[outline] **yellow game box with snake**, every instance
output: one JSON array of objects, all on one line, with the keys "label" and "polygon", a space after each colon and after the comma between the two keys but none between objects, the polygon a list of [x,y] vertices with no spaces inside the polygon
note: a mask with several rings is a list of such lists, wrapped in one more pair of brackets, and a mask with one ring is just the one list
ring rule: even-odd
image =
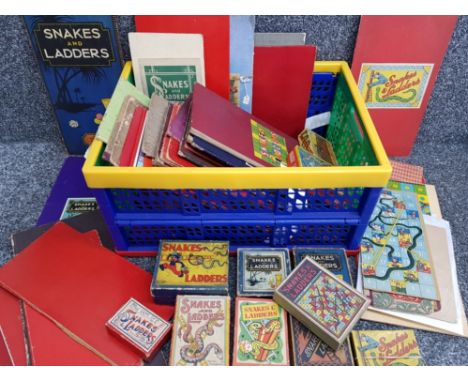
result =
[{"label": "yellow game box with snake", "polygon": [[161,240],[151,287],[151,293],[156,303],[174,304],[177,295],[228,295],[228,277],[229,243],[225,241],[177,241]]},{"label": "yellow game box with snake", "polygon": [[230,300],[229,296],[203,296],[199,295],[189,296],[178,295],[176,301],[175,313],[174,320],[169,365],[172,366],[229,366],[229,356]]},{"label": "yellow game box with snake", "polygon": [[248,365],[257,366],[285,366],[290,365],[288,342],[288,336],[287,313],[283,308],[271,299],[250,298],[236,297],[236,303],[234,327],[233,365],[240,366]]}]

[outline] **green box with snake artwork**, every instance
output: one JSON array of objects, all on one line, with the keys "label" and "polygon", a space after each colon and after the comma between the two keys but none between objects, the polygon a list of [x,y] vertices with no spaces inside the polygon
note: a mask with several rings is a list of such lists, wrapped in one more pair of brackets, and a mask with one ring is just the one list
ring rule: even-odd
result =
[{"label": "green box with snake artwork", "polygon": [[229,366],[229,358],[230,298],[227,296],[181,296],[177,296],[169,362],[169,366]]},{"label": "green box with snake artwork", "polygon": [[173,304],[177,295],[228,295],[228,269],[229,243],[225,241],[175,241],[161,240],[151,287],[152,295],[156,303]]}]

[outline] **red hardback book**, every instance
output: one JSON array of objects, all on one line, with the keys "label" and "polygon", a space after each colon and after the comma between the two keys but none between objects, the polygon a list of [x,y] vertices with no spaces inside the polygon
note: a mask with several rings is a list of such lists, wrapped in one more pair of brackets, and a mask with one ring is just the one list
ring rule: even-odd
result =
[{"label": "red hardback book", "polygon": [[352,67],[352,71],[388,155],[393,156],[406,156],[410,154],[431,95],[442,62],[457,21],[457,16],[362,16],[356,42]]},{"label": "red hardback book", "polygon": [[[200,84],[196,84],[194,90],[189,131],[189,136],[194,137],[224,151],[230,158],[235,157],[251,166],[279,166],[286,163],[288,153],[297,144],[297,140],[279,130],[267,123],[237,107]],[[217,157],[213,150],[210,154]],[[225,160],[221,156],[219,160]]]},{"label": "red hardback book", "polygon": [[281,131],[295,137],[304,129],[307,116],[316,52],[316,46],[305,45],[305,46],[254,47],[254,70],[252,114],[267,122]]},{"label": "red hardback book", "polygon": [[137,106],[135,109],[130,126],[125,142],[123,146],[119,164],[119,166],[133,166],[133,164],[139,148],[139,143],[143,130],[147,110],[145,107]]},{"label": "red hardback book", "polygon": [[26,249],[0,269],[0,285],[51,320],[64,332],[108,363],[119,365],[142,365],[142,357],[137,351],[125,345],[105,328],[105,322],[131,297],[138,299],[141,303],[164,319],[169,320],[172,316],[174,307],[155,304],[150,294],[151,275],[110,251],[87,240],[83,240],[83,235],[62,223],[58,223]]},{"label": "red hardback book", "polygon": [[206,86],[224,98],[229,100],[229,93],[230,83],[229,72],[230,58],[229,54],[230,44],[230,18],[226,15],[218,16],[186,15],[182,16],[143,15],[135,17],[136,32],[175,33],[194,33],[203,35],[205,60]]}]

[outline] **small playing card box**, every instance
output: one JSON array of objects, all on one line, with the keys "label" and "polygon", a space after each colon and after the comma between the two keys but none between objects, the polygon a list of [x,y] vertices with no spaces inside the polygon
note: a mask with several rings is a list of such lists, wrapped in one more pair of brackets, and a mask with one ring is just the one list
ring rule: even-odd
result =
[{"label": "small playing card box", "polygon": [[294,317],[301,322],[334,350],[343,344],[352,329],[369,305],[369,300],[359,292],[308,257],[306,257],[292,272],[275,291],[273,299]]},{"label": "small playing card box", "polygon": [[131,344],[142,353],[147,360],[151,359],[165,342],[168,339],[172,325],[151,311],[131,297],[116,313],[106,324],[107,328],[112,332],[127,342]]}]

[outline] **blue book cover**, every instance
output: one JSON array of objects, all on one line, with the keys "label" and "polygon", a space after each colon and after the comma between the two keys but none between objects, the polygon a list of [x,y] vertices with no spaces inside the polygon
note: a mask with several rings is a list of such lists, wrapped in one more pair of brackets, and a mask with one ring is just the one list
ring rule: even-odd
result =
[{"label": "blue book cover", "polygon": [[122,66],[117,40],[116,30],[112,16],[25,16],[24,20],[30,37],[32,46],[39,63],[40,69],[54,109],[66,147],[70,154],[83,154],[92,141],[104,114],[106,101],[111,97],[121,72]]},{"label": "blue book cover", "polygon": [[297,247],[292,249],[294,265],[295,268],[306,256],[318,263],[326,269],[334,274],[339,278],[352,286],[352,280],[345,250],[342,248],[324,248],[302,247]]},{"label": "blue book cover", "polygon": [[254,45],[254,38],[255,16],[230,16],[230,94],[231,102],[251,114],[252,106],[253,63]]}]

